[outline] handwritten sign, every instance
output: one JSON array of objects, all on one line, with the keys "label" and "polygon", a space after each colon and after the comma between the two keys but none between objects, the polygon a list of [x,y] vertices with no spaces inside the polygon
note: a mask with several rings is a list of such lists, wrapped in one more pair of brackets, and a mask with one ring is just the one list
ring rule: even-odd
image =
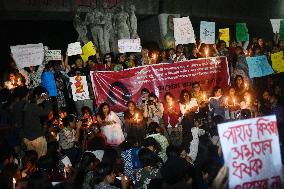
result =
[{"label": "handwritten sign", "polygon": [[84,62],[86,62],[90,56],[96,55],[96,50],[94,45],[90,40],[89,42],[85,44],[82,48],[82,52],[81,56]]},{"label": "handwritten sign", "polygon": [[281,20],[280,23],[280,27],[279,32],[280,36],[280,40],[284,40],[284,20]]},{"label": "handwritten sign", "polygon": [[74,42],[76,43],[72,43],[68,44],[67,53],[68,56],[79,55],[77,54],[82,54],[82,50],[81,47],[80,42]]},{"label": "handwritten sign", "polygon": [[190,21],[189,17],[184,17],[180,18],[173,18],[174,24],[174,33],[175,43],[176,45],[181,44],[195,43],[195,36],[191,21]]},{"label": "handwritten sign", "polygon": [[70,81],[71,85],[73,99],[74,101],[90,99],[88,88],[86,77],[87,76],[77,76],[73,77],[70,77]]},{"label": "handwritten sign", "polygon": [[279,33],[280,27],[280,21],[283,19],[270,19],[271,25],[272,25],[273,33]]},{"label": "handwritten sign", "polygon": [[276,115],[269,116],[230,122],[217,125],[226,166],[229,168],[229,188],[239,189],[248,188],[281,188],[281,171],[282,167],[280,151],[279,138],[277,127]]},{"label": "handwritten sign", "polygon": [[41,43],[37,44],[33,44],[21,45],[12,46],[10,47],[13,58],[18,68],[22,68],[27,67],[40,65],[43,63],[44,55],[44,51],[43,44]]},{"label": "handwritten sign", "polygon": [[48,95],[52,97],[55,96],[57,96],[57,89],[55,80],[54,75],[54,73],[52,72],[43,72],[41,78],[42,82],[42,86],[45,87],[48,92]]},{"label": "handwritten sign", "polygon": [[229,47],[230,37],[230,33],[229,28],[225,28],[223,29],[219,29],[220,36],[220,40],[221,40],[225,41],[227,47]]},{"label": "handwritten sign", "polygon": [[273,54],[271,54],[272,67],[276,73],[284,72],[284,66],[283,51],[278,52]]},{"label": "handwritten sign", "polygon": [[52,60],[61,60],[61,50],[46,50],[45,52],[45,56],[46,60],[49,60],[47,61]]},{"label": "handwritten sign", "polygon": [[141,46],[140,38],[136,38],[138,39],[122,39],[118,40],[118,49],[120,53],[131,52],[141,52],[142,47]]},{"label": "handwritten sign", "polygon": [[215,44],[215,22],[211,22],[201,21],[200,26],[200,38],[201,42],[205,43],[206,44]]},{"label": "handwritten sign", "polygon": [[269,75],[275,73],[268,62],[267,58],[264,54],[263,56],[249,57],[246,58],[249,69],[249,74],[250,78],[261,77]]},{"label": "handwritten sign", "polygon": [[237,42],[239,42],[248,41],[249,39],[248,30],[246,24],[247,23],[237,23],[236,26],[236,38]]}]

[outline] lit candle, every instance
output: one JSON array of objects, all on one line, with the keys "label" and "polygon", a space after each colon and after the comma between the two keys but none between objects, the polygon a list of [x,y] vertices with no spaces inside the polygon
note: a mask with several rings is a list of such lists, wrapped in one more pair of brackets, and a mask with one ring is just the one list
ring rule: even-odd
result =
[{"label": "lit candle", "polygon": [[169,108],[172,108],[173,103],[172,100],[169,104]]},{"label": "lit candle", "polygon": [[247,85],[248,86],[246,82],[244,85],[245,89],[247,89]]},{"label": "lit candle", "polygon": [[13,189],[17,188],[16,187],[16,180],[17,179],[13,178]]},{"label": "lit candle", "polygon": [[246,100],[247,104],[251,103],[250,102],[250,97],[247,97]]},{"label": "lit candle", "polygon": [[206,101],[206,94],[204,94],[203,97],[203,101]]},{"label": "lit candle", "polygon": [[138,123],[138,113],[136,113],[135,116],[136,123]]},{"label": "lit candle", "polygon": [[19,85],[20,82],[20,78],[19,77],[17,81]]},{"label": "lit candle", "polygon": [[235,107],[236,103],[236,99],[233,99],[233,104]]},{"label": "lit candle", "polygon": [[12,85],[14,85],[15,84],[15,80],[12,80]]},{"label": "lit candle", "polygon": [[64,168],[64,177],[67,178],[67,173],[65,169],[65,166]]},{"label": "lit candle", "polygon": [[152,57],[153,60],[156,60],[157,55],[154,53]]},{"label": "lit candle", "polygon": [[228,102],[228,96],[225,100],[225,103],[227,106]]},{"label": "lit candle", "polygon": [[207,58],[208,56],[208,49],[205,49],[205,54]]}]

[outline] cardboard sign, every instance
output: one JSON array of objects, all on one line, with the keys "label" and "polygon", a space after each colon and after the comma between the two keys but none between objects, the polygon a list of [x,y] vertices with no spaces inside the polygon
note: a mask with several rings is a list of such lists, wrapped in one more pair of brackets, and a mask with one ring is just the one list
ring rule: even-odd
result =
[{"label": "cardboard sign", "polygon": [[82,48],[82,52],[81,56],[84,62],[86,62],[90,56],[96,55],[96,50],[94,45],[90,40],[89,42],[85,44]]},{"label": "cardboard sign", "polygon": [[283,51],[278,52],[273,54],[271,54],[272,67],[276,73],[284,72],[284,66]]},{"label": "cardboard sign", "polygon": [[246,23],[237,23],[236,26],[236,38],[237,42],[239,42],[248,41],[249,39],[248,29],[247,28]]},{"label": "cardboard sign", "polygon": [[81,47],[80,42],[74,42],[76,43],[72,43],[68,44],[67,53],[68,56],[79,55],[77,54],[82,54],[82,50]]},{"label": "cardboard sign", "polygon": [[88,88],[86,77],[87,76],[77,76],[73,77],[70,77],[70,81],[71,85],[73,99],[74,101],[90,99]]},{"label": "cardboard sign", "polygon": [[174,33],[175,43],[176,45],[181,44],[196,43],[195,36],[191,21],[190,21],[189,17],[183,17],[181,18],[173,18],[174,24]]},{"label": "cardboard sign", "polygon": [[273,33],[279,33],[280,27],[280,21],[284,19],[270,19],[271,25],[272,25]]},{"label": "cardboard sign", "polygon": [[44,51],[43,44],[41,43],[37,44],[33,44],[21,45],[12,46],[10,47],[13,58],[18,68],[22,68],[27,67],[40,65],[43,63],[44,57]]},{"label": "cardboard sign", "polygon": [[225,42],[227,47],[229,47],[230,37],[230,33],[229,28],[225,28],[223,29],[219,29],[219,33],[222,34],[220,36],[220,40],[226,41]]},{"label": "cardboard sign", "polygon": [[118,49],[120,53],[131,52],[141,52],[142,48],[141,45],[140,38],[136,38],[138,39],[122,39],[118,40]]},{"label": "cardboard sign", "polygon": [[52,97],[55,96],[57,96],[57,89],[55,80],[54,75],[54,73],[52,72],[43,72],[41,77],[42,81],[42,86],[45,87],[48,92],[48,95]]},{"label": "cardboard sign", "polygon": [[277,126],[276,115],[260,117],[257,118],[242,120],[220,124],[218,126],[218,131],[225,161],[225,165],[229,168],[229,188],[235,189],[252,188],[281,188],[282,165],[280,151],[279,136]]},{"label": "cardboard sign", "polygon": [[45,52],[45,56],[46,60],[50,61],[51,60],[61,60],[61,50],[46,50]]},{"label": "cardboard sign", "polygon": [[264,54],[263,56],[249,57],[246,58],[249,69],[249,74],[250,78],[261,77],[269,75],[274,73],[274,72],[269,63],[266,56]]},{"label": "cardboard sign", "polygon": [[200,38],[201,42],[205,43],[206,44],[215,44],[215,22],[211,22],[201,21],[200,26]]}]

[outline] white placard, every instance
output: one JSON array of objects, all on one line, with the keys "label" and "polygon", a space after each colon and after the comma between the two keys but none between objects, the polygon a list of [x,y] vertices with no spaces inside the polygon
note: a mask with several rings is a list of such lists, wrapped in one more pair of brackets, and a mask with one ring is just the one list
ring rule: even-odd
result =
[{"label": "white placard", "polygon": [[61,50],[46,50],[45,52],[45,56],[46,60],[61,60]]},{"label": "white placard", "polygon": [[118,40],[118,49],[120,53],[131,52],[141,52],[142,47],[141,46],[140,38],[136,38],[138,39],[122,39]]},{"label": "white placard", "polygon": [[77,54],[82,54],[82,51],[80,42],[74,42],[76,43],[72,43],[68,44],[67,53],[68,56],[79,55]]},{"label": "white placard", "polygon": [[44,55],[44,51],[43,44],[41,43],[37,44],[33,44],[21,45],[12,46],[10,47],[13,58],[18,68],[22,68],[27,67],[40,65],[43,63]]},{"label": "white placard", "polygon": [[201,21],[200,26],[200,41],[206,44],[215,44],[215,22],[211,22]]},{"label": "white placard", "polygon": [[189,17],[183,17],[181,18],[173,18],[174,24],[174,33],[175,43],[176,45],[181,44],[195,43],[196,42],[195,39],[194,31],[190,20]]},{"label": "white placard", "polygon": [[273,29],[273,33],[278,33],[279,35],[280,25],[280,21],[284,19],[270,19],[271,24]]},{"label": "white placard", "polygon": [[74,76],[76,77],[71,77],[69,78],[70,80],[72,92],[73,99],[74,101],[90,99],[88,88],[86,77],[87,76]]},{"label": "white placard", "polygon": [[224,123],[218,125],[218,132],[219,134],[226,166],[229,168],[229,189],[242,188],[281,188],[282,172],[282,167],[279,140],[279,135],[277,129],[276,115],[268,116],[231,122]]}]

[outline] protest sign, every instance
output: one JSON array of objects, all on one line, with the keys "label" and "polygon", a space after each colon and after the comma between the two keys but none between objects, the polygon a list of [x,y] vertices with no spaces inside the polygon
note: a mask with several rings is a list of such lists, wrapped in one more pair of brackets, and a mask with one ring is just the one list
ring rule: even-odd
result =
[{"label": "protest sign", "polygon": [[283,19],[270,19],[271,25],[272,25],[273,33],[279,33],[280,27],[280,21]]},{"label": "protest sign", "polygon": [[237,23],[236,26],[236,38],[237,42],[239,42],[248,41],[249,39],[248,30],[246,24],[247,23]]},{"label": "protest sign", "polygon": [[249,74],[250,78],[261,77],[269,75],[274,73],[274,72],[269,63],[266,56],[264,55],[260,56],[252,57],[248,57],[246,58],[249,69]]},{"label": "protest sign", "polygon": [[271,55],[272,66],[273,70],[277,73],[284,72],[284,66],[283,51],[282,51],[272,54]]},{"label": "protest sign", "polygon": [[22,68],[27,67],[40,65],[43,63],[44,55],[44,51],[43,44],[41,43],[37,44],[33,44],[21,45],[12,46],[10,47],[13,58],[18,68]]},{"label": "protest sign", "polygon": [[279,140],[279,135],[277,129],[277,123],[275,114],[270,116],[261,117],[224,123],[218,125],[218,131],[219,135],[225,162],[225,164],[229,169],[229,188],[235,189],[250,188],[281,188],[282,165],[281,160]]},{"label": "protest sign", "polygon": [[180,18],[173,18],[174,24],[174,33],[175,43],[176,45],[181,44],[195,43],[195,36],[191,21],[190,21],[189,17],[184,17]]},{"label": "protest sign", "polygon": [[279,36],[280,34],[280,40],[284,40],[284,20],[281,20],[280,23]]},{"label": "protest sign", "polygon": [[54,60],[61,60],[62,56],[61,58],[61,50],[46,50],[45,53],[45,57],[47,61]]},{"label": "protest sign", "polygon": [[70,77],[70,81],[71,85],[73,99],[74,101],[90,99],[88,88],[86,77],[87,76],[77,76],[73,77]]},{"label": "protest sign", "polygon": [[200,38],[201,42],[205,43],[206,44],[215,44],[215,22],[211,22],[201,21],[200,26]]},{"label": "protest sign", "polygon": [[57,96],[57,89],[55,80],[54,75],[54,73],[52,72],[43,72],[41,78],[42,82],[42,86],[45,87],[48,92],[48,95],[52,97],[55,96]]},{"label": "protest sign", "polygon": [[138,39],[122,39],[118,40],[118,49],[120,53],[131,52],[141,52],[142,47],[141,46],[140,38],[136,38]]},{"label": "protest sign", "polygon": [[90,40],[89,42],[85,44],[82,48],[82,52],[81,56],[84,62],[86,62],[90,56],[96,55],[96,50],[94,45]]},{"label": "protest sign", "polygon": [[179,96],[180,91],[183,89],[191,90],[191,86],[193,82],[200,82],[202,89],[207,90],[211,90],[217,83],[224,88],[228,87],[229,81],[227,62],[226,57],[212,57],[214,58],[199,59],[182,62],[178,62],[174,64],[159,64],[139,67],[128,69],[118,72],[109,71],[107,72],[92,72],[91,75],[94,88],[94,92],[96,97],[97,103],[107,102],[111,105],[113,110],[118,111],[124,111],[126,107],[126,102],[130,100],[137,101],[140,97],[140,92],[142,88],[146,88],[150,91],[155,91],[155,93],[161,100],[166,92],[170,92],[175,96]]},{"label": "protest sign", "polygon": [[227,47],[229,47],[230,37],[229,28],[225,28],[223,29],[219,29],[220,39],[221,40],[225,41]]},{"label": "protest sign", "polygon": [[74,42],[76,43],[72,43],[68,44],[67,53],[68,56],[79,55],[77,54],[82,54],[82,50],[81,47],[80,42]]}]

